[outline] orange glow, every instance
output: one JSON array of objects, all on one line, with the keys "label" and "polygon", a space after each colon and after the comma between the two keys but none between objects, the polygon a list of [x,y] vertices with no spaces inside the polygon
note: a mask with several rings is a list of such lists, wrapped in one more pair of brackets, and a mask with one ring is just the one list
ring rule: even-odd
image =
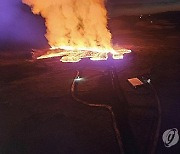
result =
[{"label": "orange glow", "polygon": [[108,53],[111,53],[113,55],[113,59],[123,59],[123,55],[126,53],[130,53],[131,51],[132,50],[123,49],[117,50],[109,49],[91,48],[83,48],[75,49],[74,47],[66,46],[68,47],[56,48],[52,48],[45,53],[39,56],[37,56],[37,59],[44,59],[56,57],[61,57],[60,61],[63,62],[78,62],[82,59],[85,58],[89,58],[94,61],[103,60],[107,60],[108,58]]},{"label": "orange glow", "polygon": [[41,0],[21,0],[32,8],[32,13],[40,15],[45,19],[45,24],[47,29],[45,37],[47,38],[48,42],[51,47],[51,49],[44,54],[36,58],[39,59],[55,57],[62,57],[61,60],[63,62],[79,62],[82,58],[86,58],[88,57],[92,60],[105,60],[108,58],[107,54],[110,53],[112,54],[114,59],[122,59],[124,53],[128,53],[131,51],[126,49],[114,50],[111,41],[112,36],[108,28],[108,22],[107,11],[105,5],[106,0],[46,0],[45,2]]}]

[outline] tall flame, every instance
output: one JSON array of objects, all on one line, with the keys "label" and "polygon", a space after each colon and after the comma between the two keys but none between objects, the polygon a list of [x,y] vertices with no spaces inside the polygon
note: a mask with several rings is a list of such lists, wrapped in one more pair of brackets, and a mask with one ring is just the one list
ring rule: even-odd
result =
[{"label": "tall flame", "polygon": [[[111,34],[107,27],[107,11],[105,7],[105,0],[45,0],[47,1],[41,0],[22,0],[23,2],[31,7],[34,14],[40,14],[44,18],[45,18],[47,30],[46,37],[49,43],[52,48],[43,56],[39,57],[40,60],[43,57],[47,58],[59,55],[63,56],[66,55],[76,56],[74,53],[80,52],[82,55],[80,57],[84,58],[84,51],[96,52],[90,55],[91,59],[105,59],[103,58],[98,58],[95,56],[102,55],[99,57],[107,57],[106,54],[107,52],[118,53],[112,48],[111,41]],[[68,51],[73,51],[73,53]],[[99,54],[99,52],[104,54]]]}]

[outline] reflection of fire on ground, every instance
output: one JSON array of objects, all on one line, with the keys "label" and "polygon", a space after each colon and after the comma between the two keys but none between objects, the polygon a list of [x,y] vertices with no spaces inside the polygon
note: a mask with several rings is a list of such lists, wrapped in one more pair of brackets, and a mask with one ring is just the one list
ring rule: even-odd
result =
[{"label": "reflection of fire on ground", "polygon": [[82,58],[86,58],[88,57],[92,60],[105,60],[108,58],[107,54],[110,53],[112,54],[114,59],[122,59],[124,53],[128,53],[131,51],[124,49],[120,48],[120,50],[114,50],[111,41],[112,36],[110,32],[107,27],[108,20],[107,19],[107,11],[105,7],[105,0],[47,0],[46,2],[33,0],[21,0],[26,4],[32,7],[32,12],[35,14],[40,14],[44,18],[45,18],[47,30],[46,37],[51,47],[48,51],[37,57],[37,59],[49,58],[54,57],[62,57],[61,60],[63,62],[79,62]]}]

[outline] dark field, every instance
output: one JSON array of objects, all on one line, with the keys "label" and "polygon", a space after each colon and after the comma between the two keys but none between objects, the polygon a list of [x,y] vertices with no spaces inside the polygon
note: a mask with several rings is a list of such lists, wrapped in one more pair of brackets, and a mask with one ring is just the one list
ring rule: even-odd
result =
[{"label": "dark field", "polygon": [[[84,105],[76,101],[72,98],[70,88],[78,69],[84,80],[77,85],[77,97],[90,103],[99,104],[107,104],[111,106],[115,114],[117,123],[126,153],[151,153],[155,137],[159,117],[157,100],[151,88],[148,86],[134,90],[127,82],[128,78],[149,74],[160,99],[161,113],[161,122],[157,148],[156,153],[178,153],[180,149],[179,143],[171,148],[166,148],[162,140],[162,135],[167,129],[176,128],[180,130],[180,98],[179,94],[180,88],[180,75],[179,71],[180,63],[180,12],[169,12],[155,15],[146,15],[141,19],[136,16],[125,16],[111,19],[109,24],[113,37],[113,43],[133,50],[133,53],[125,56],[124,60],[117,61],[110,60],[103,62],[93,62],[87,59],[83,59],[80,63],[72,64],[59,62],[58,58],[36,61],[32,61],[30,50],[20,50],[14,49],[0,52],[0,153],[6,154],[48,153],[119,153],[119,149],[115,133],[113,129],[111,116],[108,111],[101,108],[95,108]],[[117,77],[115,87],[113,87],[111,75],[112,67],[116,69]]]}]

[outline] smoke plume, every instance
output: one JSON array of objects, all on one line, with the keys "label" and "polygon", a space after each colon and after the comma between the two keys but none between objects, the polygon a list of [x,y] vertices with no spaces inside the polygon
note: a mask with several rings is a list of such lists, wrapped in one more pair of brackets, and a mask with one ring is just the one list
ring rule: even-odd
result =
[{"label": "smoke plume", "polygon": [[31,7],[34,14],[40,14],[44,18],[45,18],[47,30],[46,37],[49,42],[49,45],[52,47],[71,46],[76,47],[90,47],[111,48],[111,34],[107,27],[107,12],[105,6],[105,0],[45,0],[47,1],[41,0],[22,0],[23,2]]}]

